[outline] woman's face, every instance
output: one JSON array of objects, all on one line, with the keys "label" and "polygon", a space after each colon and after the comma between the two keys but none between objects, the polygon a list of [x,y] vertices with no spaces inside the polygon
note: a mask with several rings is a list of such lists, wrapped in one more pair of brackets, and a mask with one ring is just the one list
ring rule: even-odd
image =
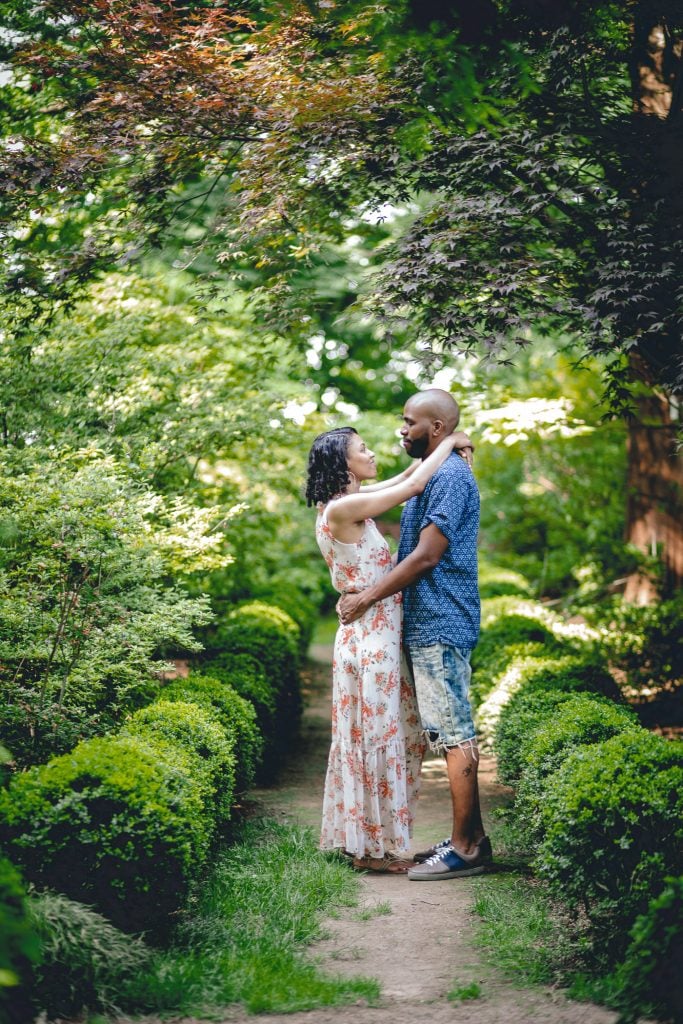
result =
[{"label": "woman's face", "polygon": [[350,439],[347,450],[347,465],[349,470],[356,478],[359,482],[368,479],[374,479],[377,475],[377,471],[374,454],[367,446],[360,436],[353,434]]}]

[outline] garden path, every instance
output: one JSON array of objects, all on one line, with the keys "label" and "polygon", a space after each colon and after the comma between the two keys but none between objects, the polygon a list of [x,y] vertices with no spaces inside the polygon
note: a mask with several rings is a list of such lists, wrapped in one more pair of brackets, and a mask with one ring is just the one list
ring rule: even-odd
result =
[{"label": "garden path", "polygon": [[[612,1024],[618,1016],[605,1008],[567,1000],[561,992],[545,988],[519,988],[486,963],[476,943],[476,919],[473,914],[474,886],[481,879],[465,879],[429,884],[412,883],[400,876],[363,875],[361,907],[342,911],[340,917],[325,923],[326,936],[310,952],[325,971],[346,976],[369,976],[380,980],[383,1001],[379,1007],[356,1005],[265,1017],[269,1024],[405,1024],[428,1020],[429,1024],[459,1024],[473,1020],[480,1024]],[[252,794],[267,812],[317,829],[319,825],[322,787],[329,743],[331,646],[313,645],[305,678],[307,705],[296,755],[285,767],[278,786]],[[420,849],[449,832],[450,824],[448,789],[442,759],[432,758],[425,762],[413,849]],[[495,762],[483,756],[480,771],[480,784],[485,822],[494,808],[507,800],[509,792],[495,782]],[[474,1001],[450,1002],[446,993],[474,982],[479,985],[481,996]],[[255,1021],[237,1008],[223,1019],[232,1022]]]}]

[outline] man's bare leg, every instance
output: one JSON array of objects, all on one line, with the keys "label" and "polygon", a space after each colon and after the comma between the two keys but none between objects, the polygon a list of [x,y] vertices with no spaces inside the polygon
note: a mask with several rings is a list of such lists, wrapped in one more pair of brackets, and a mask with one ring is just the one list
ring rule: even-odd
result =
[{"label": "man's bare leg", "polygon": [[478,786],[478,751],[474,742],[462,746],[451,748],[446,753],[447,771],[452,801],[453,821],[451,841],[456,850],[467,856],[476,852],[476,844],[485,835],[481,815]]}]

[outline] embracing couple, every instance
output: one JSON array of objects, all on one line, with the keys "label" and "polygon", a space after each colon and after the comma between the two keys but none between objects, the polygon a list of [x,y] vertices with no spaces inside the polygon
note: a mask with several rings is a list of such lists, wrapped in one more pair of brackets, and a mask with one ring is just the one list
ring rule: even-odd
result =
[{"label": "embracing couple", "polygon": [[[338,609],[341,622],[335,641],[333,668],[332,741],[325,784],[321,849],[343,849],[358,870],[405,873],[410,880],[436,880],[481,873],[492,858],[490,843],[483,830],[477,781],[478,751],[469,698],[470,654],[478,639],[480,611],[476,554],[480,498],[471,468],[472,442],[457,427],[460,409],[451,395],[436,388],[415,394],[405,405],[401,433],[405,450],[415,461],[406,471],[384,482],[372,482],[377,476],[374,455],[354,429],[346,426],[318,436],[309,452],[307,504],[317,506],[316,537],[336,590],[341,594]],[[409,859],[410,840],[425,743],[445,757],[453,810],[452,835]],[[405,502],[396,564],[372,519]]]}]

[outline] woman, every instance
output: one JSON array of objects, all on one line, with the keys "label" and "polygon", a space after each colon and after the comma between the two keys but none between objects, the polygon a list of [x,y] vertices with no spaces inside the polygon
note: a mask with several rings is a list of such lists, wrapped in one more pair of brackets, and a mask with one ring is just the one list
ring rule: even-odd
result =
[{"label": "woman", "polygon": [[[412,682],[401,654],[401,597],[400,593],[373,605],[357,622],[339,627],[335,641],[333,667],[332,739],[324,792],[321,849],[339,848],[352,856],[355,869],[403,874],[411,864],[396,855],[408,853],[424,745]],[[308,459],[307,505],[317,504],[316,539],[331,573],[332,584],[338,592],[363,590],[391,569],[391,554],[372,518],[422,492],[433,474],[454,450],[472,444],[462,431],[447,437],[429,457],[387,481],[361,487],[362,481],[375,479],[377,472],[374,455],[353,428],[345,427],[323,433],[314,441]]]}]

